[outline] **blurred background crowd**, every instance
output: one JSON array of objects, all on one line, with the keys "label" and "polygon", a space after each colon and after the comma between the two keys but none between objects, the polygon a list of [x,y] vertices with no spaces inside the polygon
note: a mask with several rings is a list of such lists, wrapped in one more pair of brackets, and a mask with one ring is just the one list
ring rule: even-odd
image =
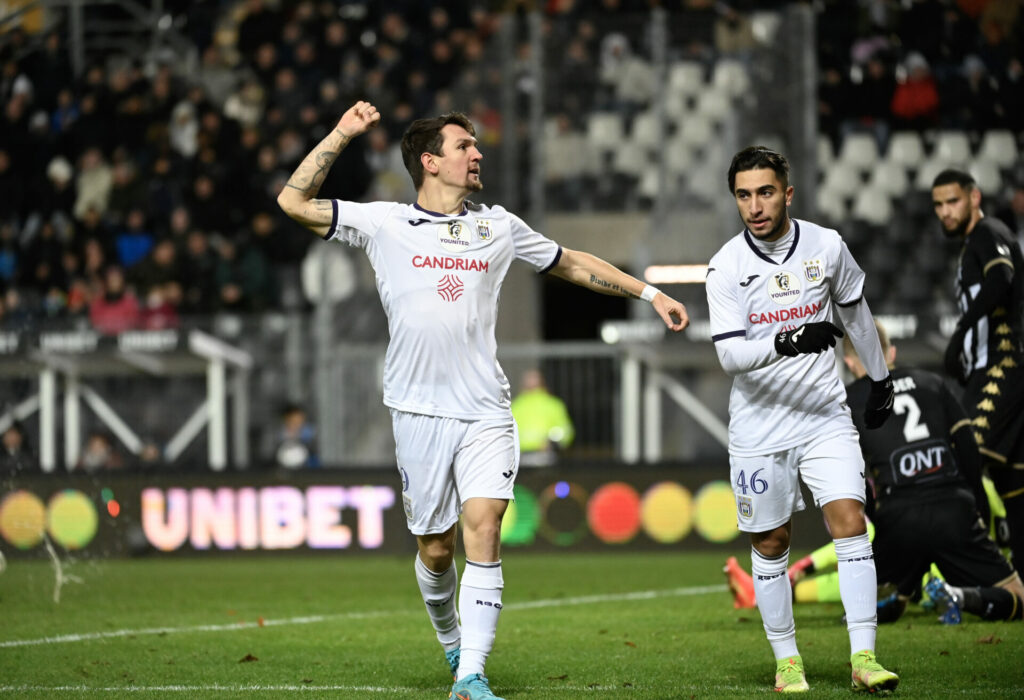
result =
[{"label": "blurred background crowd", "polygon": [[[72,51],[66,14],[34,12],[48,3],[6,2],[0,46],[0,330],[17,331],[51,327],[93,328],[107,335],[130,329],[167,329],[219,314],[309,310],[312,299],[302,273],[314,238],[280,214],[274,199],[291,172],[355,99],[371,100],[383,114],[382,126],[346,148],[320,191],[326,197],[409,201],[414,195],[396,144],[414,118],[457,109],[472,116],[485,156],[489,201],[499,201],[509,185],[492,165],[512,133],[524,153],[533,139],[543,138],[551,153],[544,182],[554,194],[549,207],[573,210],[652,206],[643,174],[616,180],[618,160],[597,161],[596,168],[567,169],[563,153],[590,138],[596,116],[614,115],[623,145],[642,138],[641,127],[658,92],[674,89],[651,55],[651,9],[663,8],[673,42],[669,62],[698,71],[698,86],[717,85],[718,68],[733,60],[745,68],[731,100],[760,79],[754,49],[760,38],[755,14],[801,4],[813,10],[817,69],[818,177],[826,196],[817,198],[823,218],[849,234],[856,255],[866,254],[866,234],[855,227],[857,187],[874,183],[874,168],[906,134],[920,134],[919,161],[905,160],[903,178],[939,147],[935,134],[956,133],[967,143],[965,157],[981,156],[989,133],[1011,134],[992,150],[996,179],[982,185],[995,213],[1024,236],[1024,174],[1018,154],[1024,126],[1024,7],[1015,0],[815,0],[808,2],[737,0],[546,0],[386,0],[378,1],[164,0],[165,30],[188,43],[190,61],[179,52]],[[511,125],[501,103],[535,94],[524,21],[512,35],[514,63],[502,64],[501,23],[540,11],[545,59],[545,134],[528,133],[525,119]],[[697,93],[680,110],[667,137],[712,140],[695,119],[706,99]],[[116,21],[118,5],[86,3],[90,22]],[[852,186],[831,180],[830,165],[863,167]],[[874,159],[843,158],[848,141],[874,152]],[[937,283],[951,262],[939,255],[932,268]],[[888,249],[866,264],[891,265],[896,257]],[[718,198],[725,196],[718,171],[710,175]],[[512,177],[529,178],[533,172],[522,165]],[[771,40],[780,50],[788,40],[784,32]],[[685,168],[701,171],[700,153]],[[778,78],[767,89],[785,92]]]},{"label": "blurred background crowd", "polygon": [[[54,319],[88,323],[105,332],[176,325],[182,315],[292,307],[303,304],[296,273],[310,239],[281,216],[273,200],[290,172],[354,99],[371,99],[384,115],[383,127],[345,151],[321,191],[335,197],[405,199],[411,195],[395,144],[412,118],[451,109],[467,111],[478,125],[485,151],[501,142],[500,77],[483,59],[501,14],[532,5],[525,2],[232,2],[164,2],[201,57],[196,70],[113,54],[94,57],[76,75],[60,26],[35,35],[20,27],[6,27],[0,48],[2,117],[0,132],[0,325],[11,330]],[[819,126],[838,149],[845,134],[869,129],[883,151],[890,132],[898,129],[1024,130],[1024,13],[1019,2],[1000,0],[818,1]],[[613,107],[635,115],[658,87],[643,53],[646,1],[543,2],[548,41],[562,47],[546,101],[562,129],[582,128],[592,111]],[[753,42],[745,14],[766,2],[687,0],[666,4],[672,21],[688,27],[680,55],[711,68],[722,55],[741,53]]]}]

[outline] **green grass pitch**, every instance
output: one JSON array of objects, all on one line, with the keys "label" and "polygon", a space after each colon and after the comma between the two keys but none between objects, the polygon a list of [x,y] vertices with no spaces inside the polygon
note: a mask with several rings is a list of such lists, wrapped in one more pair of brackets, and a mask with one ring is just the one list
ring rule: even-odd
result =
[{"label": "green grass pitch", "polygon": [[[412,556],[254,556],[76,561],[63,571],[77,578],[62,585],[59,604],[54,602],[55,570],[48,560],[12,560],[0,579],[0,696],[24,698],[447,698],[451,683],[413,579]],[[528,554],[505,552],[505,604],[488,670],[494,690],[504,698],[729,698],[771,695],[773,664],[757,611],[733,611],[721,571],[725,555],[701,553]],[[913,606],[901,621],[879,629],[879,660],[902,676],[898,696],[909,698],[1024,698],[1024,625],[1020,623],[985,623],[969,616],[961,626],[943,627],[929,614]],[[849,697],[848,643],[839,604],[797,605],[798,639],[814,697]]]}]

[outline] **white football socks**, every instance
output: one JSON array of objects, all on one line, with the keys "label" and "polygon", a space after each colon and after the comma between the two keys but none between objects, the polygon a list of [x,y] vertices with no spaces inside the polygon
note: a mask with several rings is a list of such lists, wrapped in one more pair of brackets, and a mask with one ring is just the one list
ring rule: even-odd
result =
[{"label": "white football socks", "polygon": [[433,572],[425,565],[417,554],[415,558],[415,569],[417,582],[432,624],[437,634],[438,639],[446,652],[459,647],[461,640],[461,633],[457,612],[455,596],[458,580],[456,567],[453,561],[448,570],[440,573]]},{"label": "white football socks", "polygon": [[776,660],[798,655],[795,637],[795,622],[793,613],[791,585],[787,573],[789,554],[789,549],[777,557],[769,558],[752,548],[751,553],[752,564],[751,568],[757,605],[762,617],[763,625]]},{"label": "white football socks", "polygon": [[501,562],[485,563],[472,562],[467,559],[461,582],[459,598],[459,612],[463,630],[460,662],[457,674],[457,681],[476,673],[483,674],[486,660],[493,646],[500,610],[503,585]]},{"label": "white football socks", "polygon": [[877,588],[876,571],[872,548],[868,533],[852,537],[834,540],[835,548],[838,564],[840,595],[845,609],[851,648],[851,654],[864,650],[874,651],[877,626]]}]

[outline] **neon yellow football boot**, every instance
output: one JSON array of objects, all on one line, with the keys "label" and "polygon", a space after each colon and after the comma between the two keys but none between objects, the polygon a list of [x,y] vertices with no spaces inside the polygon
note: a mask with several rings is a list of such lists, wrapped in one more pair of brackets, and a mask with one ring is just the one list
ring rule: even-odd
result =
[{"label": "neon yellow football boot", "polygon": [[776,692],[791,693],[807,692],[809,688],[803,668],[802,659],[800,655],[776,660],[777,664],[774,689]]},{"label": "neon yellow football boot", "polygon": [[870,693],[881,691],[890,691],[895,689],[900,681],[896,674],[885,669],[876,661],[874,652],[870,650],[863,650],[855,653],[851,656],[852,676],[851,688],[855,691],[866,691]]}]

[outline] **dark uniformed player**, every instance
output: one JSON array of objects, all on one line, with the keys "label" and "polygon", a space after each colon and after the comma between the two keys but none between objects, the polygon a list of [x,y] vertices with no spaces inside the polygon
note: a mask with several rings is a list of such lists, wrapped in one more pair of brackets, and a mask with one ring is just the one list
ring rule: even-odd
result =
[{"label": "dark uniformed player", "polygon": [[934,561],[946,579],[947,587],[936,580],[936,588],[948,595],[957,607],[955,621],[959,621],[959,607],[989,620],[1021,619],[1024,608],[1024,584],[987,532],[988,503],[981,479],[981,458],[968,415],[938,374],[916,369],[894,369],[895,350],[880,324],[878,330],[893,379],[895,392],[892,418],[879,429],[865,430],[859,414],[867,399],[869,386],[863,366],[851,344],[844,341],[845,363],[858,379],[847,387],[848,401],[858,427],[861,445],[874,489],[874,511],[870,516],[876,528],[874,543],[878,583],[896,585],[901,611]]},{"label": "dark uniformed player", "polygon": [[947,236],[962,239],[956,290],[958,305],[962,314],[945,353],[945,370],[964,385],[963,404],[971,417],[977,440],[989,474],[1006,506],[1013,560],[1018,567],[1024,565],[1024,342],[1024,259],[1011,231],[997,218],[985,218],[981,208],[981,193],[970,174],[957,170],[944,170],[933,180],[932,194],[934,209]]}]

